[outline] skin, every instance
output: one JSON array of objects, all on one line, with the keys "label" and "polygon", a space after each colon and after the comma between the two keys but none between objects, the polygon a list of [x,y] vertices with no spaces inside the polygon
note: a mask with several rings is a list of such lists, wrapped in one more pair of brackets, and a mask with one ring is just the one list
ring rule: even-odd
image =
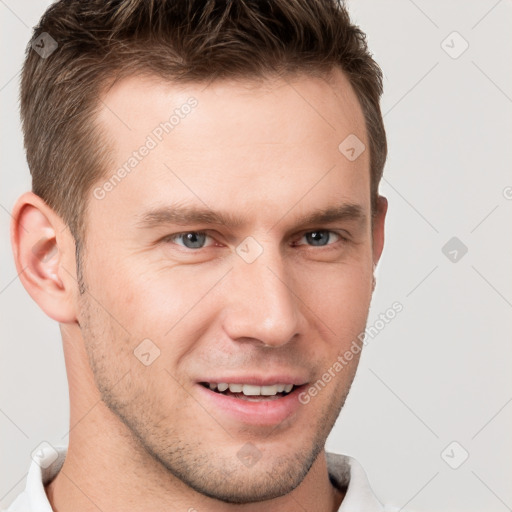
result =
[{"label": "skin", "polygon": [[[315,397],[279,425],[244,424],[216,409],[199,391],[197,381],[221,372],[265,375],[288,372],[315,383],[365,328],[373,287],[373,270],[382,252],[387,201],[381,196],[372,223],[368,150],[351,163],[337,148],[349,134],[356,134],[368,147],[363,116],[353,89],[337,69],[329,79],[301,76],[258,81],[217,81],[210,84],[176,85],[155,77],[129,77],[115,84],[104,95],[97,121],[112,144],[112,165],[105,177],[110,177],[144,141],[153,129],[193,95],[198,106],[101,200],[89,195],[80,292],[77,278],[74,241],[61,218],[33,193],[25,193],[14,207],[12,237],[16,262],[25,288],[45,312],[60,324],[69,384],[70,408],[69,450],[63,468],[46,490],[53,508],[58,511],[123,510],[294,511],[300,503],[305,510],[336,511],[345,495],[330,484],[323,447],[342,407],[356,371],[358,355]],[[145,210],[178,203],[241,216],[241,225],[189,223],[185,225],[162,224],[145,229],[136,226]],[[359,221],[347,219],[320,225],[297,225],[299,217],[313,210],[343,203],[358,204],[364,215]],[[143,339],[150,339],[160,350],[159,357],[146,367],[133,354]],[[250,235],[264,250],[250,265],[236,253],[237,246]],[[205,247],[187,250],[182,239],[164,237],[189,231],[206,231]],[[248,469],[236,455],[247,442],[257,447],[262,458]],[[304,234],[323,230],[329,245],[318,245]]]}]

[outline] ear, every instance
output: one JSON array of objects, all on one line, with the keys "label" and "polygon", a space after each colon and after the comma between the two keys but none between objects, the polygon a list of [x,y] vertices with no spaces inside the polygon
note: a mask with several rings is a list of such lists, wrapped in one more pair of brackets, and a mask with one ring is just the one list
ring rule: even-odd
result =
[{"label": "ear", "polygon": [[372,230],[373,232],[373,261],[375,267],[378,263],[382,253],[384,244],[385,220],[388,207],[388,202],[386,198],[382,196],[378,196],[377,201],[376,210],[372,220],[373,226]]},{"label": "ear", "polygon": [[77,294],[78,287],[76,279],[75,250],[75,242],[65,223],[40,197],[31,192],[27,192],[18,199],[12,212],[11,233],[11,242],[18,275],[28,293],[48,316],[60,323],[76,322],[75,298]]}]

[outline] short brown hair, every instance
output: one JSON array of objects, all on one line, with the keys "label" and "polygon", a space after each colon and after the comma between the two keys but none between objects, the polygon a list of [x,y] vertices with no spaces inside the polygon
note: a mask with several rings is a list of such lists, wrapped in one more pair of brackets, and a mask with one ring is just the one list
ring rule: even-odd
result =
[{"label": "short brown hair", "polygon": [[[108,146],[96,123],[96,113],[99,109],[101,92],[116,79],[136,73],[148,73],[176,81],[209,81],[219,78],[257,78],[288,73],[325,73],[338,66],[346,74],[360,102],[365,119],[369,144],[372,206],[374,211],[387,151],[386,137],[379,103],[382,92],[382,72],[368,51],[364,33],[350,21],[347,11],[341,0],[60,0],[49,7],[34,30],[33,37],[27,48],[21,83],[21,110],[27,159],[32,176],[32,190],[63,218],[77,242],[85,232],[84,218],[88,195],[93,185],[107,172]],[[32,45],[46,32],[59,46],[43,59]]]}]

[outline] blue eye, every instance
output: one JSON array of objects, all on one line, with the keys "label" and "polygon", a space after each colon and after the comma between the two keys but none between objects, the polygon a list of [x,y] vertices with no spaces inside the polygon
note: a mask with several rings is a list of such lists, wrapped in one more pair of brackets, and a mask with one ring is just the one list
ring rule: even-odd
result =
[{"label": "blue eye", "polygon": [[341,235],[332,231],[324,230],[318,230],[316,231],[312,231],[304,234],[302,238],[306,239],[307,243],[315,247],[319,247],[329,245],[337,241],[331,242],[332,234],[339,239],[342,239]]},{"label": "blue eye", "polygon": [[201,232],[196,232],[193,231],[189,232],[179,233],[169,237],[168,240],[173,241],[181,239],[182,243],[177,243],[177,245],[182,245],[189,249],[199,249],[204,247],[206,240],[209,236],[205,233]]},{"label": "blue eye", "polygon": [[[213,239],[207,233],[198,231],[189,231],[170,235],[164,238],[164,242],[170,242],[187,249],[201,249],[212,245]],[[304,233],[301,237],[294,245],[308,245],[312,247],[322,247],[334,245],[338,240],[349,241],[339,233],[328,230],[314,230]],[[305,239],[305,243],[300,242]],[[210,238],[210,243],[207,242]]]}]

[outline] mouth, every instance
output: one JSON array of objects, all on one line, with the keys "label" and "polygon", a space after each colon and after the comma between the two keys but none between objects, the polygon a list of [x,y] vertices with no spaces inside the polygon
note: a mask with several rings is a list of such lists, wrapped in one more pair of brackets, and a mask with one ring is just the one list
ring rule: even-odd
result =
[{"label": "mouth", "polygon": [[212,391],[219,394],[236,398],[242,400],[257,402],[268,400],[278,400],[294,392],[299,386],[292,384],[279,383],[275,384],[261,386],[252,384],[230,383],[222,383],[200,382],[199,384]]},{"label": "mouth", "polygon": [[196,383],[198,395],[203,398],[205,406],[211,406],[211,410],[217,417],[246,425],[274,427],[278,424],[288,420],[286,424],[291,425],[291,421],[296,421],[302,409],[299,399],[300,392],[308,386],[301,380],[296,380],[280,378],[252,379],[244,378],[245,382],[236,381],[234,377],[235,382],[221,382],[201,381]]}]

